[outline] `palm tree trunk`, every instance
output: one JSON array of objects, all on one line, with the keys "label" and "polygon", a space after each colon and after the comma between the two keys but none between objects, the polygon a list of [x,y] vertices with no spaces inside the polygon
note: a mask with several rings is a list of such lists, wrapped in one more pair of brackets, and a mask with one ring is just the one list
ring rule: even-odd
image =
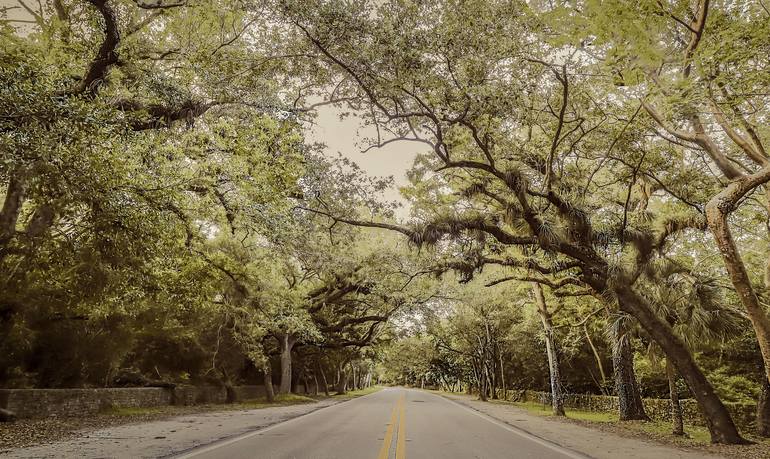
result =
[{"label": "palm tree trunk", "polygon": [[757,406],[757,432],[759,436],[766,437],[770,437],[770,382],[765,380],[761,391]]},{"label": "palm tree trunk", "polygon": [[676,384],[677,375],[674,367],[671,363],[669,359],[666,359],[666,373],[668,381],[670,395],[671,405],[672,431],[672,435],[682,436],[685,434],[684,430],[682,410],[679,399]]},{"label": "palm tree trunk", "polygon": [[697,365],[692,355],[682,341],[674,333],[669,324],[659,318],[652,310],[644,298],[640,296],[631,288],[615,288],[614,292],[618,299],[622,310],[634,316],[646,331],[661,348],[683,378],[696,399],[703,414],[710,432],[712,443],[742,444],[747,442],[740,435],[730,414],[703,373]]},{"label": "palm tree trunk", "polygon": [[633,351],[630,339],[622,326],[614,326],[612,330],[613,339],[612,356],[613,369],[615,382],[615,390],[618,397],[619,407],[619,417],[621,421],[636,420],[649,420],[644,408],[634,369],[633,358]]}]

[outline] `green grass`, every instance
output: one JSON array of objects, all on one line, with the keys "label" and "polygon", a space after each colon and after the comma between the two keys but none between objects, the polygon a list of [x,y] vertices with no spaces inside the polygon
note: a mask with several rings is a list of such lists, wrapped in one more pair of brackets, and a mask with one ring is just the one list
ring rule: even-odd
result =
[{"label": "green grass", "polygon": [[[602,430],[635,437],[640,437],[681,448],[693,448],[697,451],[706,450],[734,458],[744,459],[749,457],[754,458],[770,458],[770,439],[763,439],[743,432],[744,437],[757,444],[738,447],[733,445],[725,448],[714,450],[715,446],[710,441],[710,435],[707,428],[699,426],[685,425],[686,437],[672,436],[672,424],[667,421],[628,421],[620,422],[617,412],[596,412],[566,408],[566,414],[567,419]],[[511,405],[525,410],[532,415],[548,417],[553,416],[551,406],[533,402],[514,402],[489,399],[489,403]],[[441,395],[447,393],[440,391],[430,391]]]},{"label": "green grass", "polygon": [[[248,410],[308,403],[313,403],[325,397],[310,397],[298,394],[277,394],[273,401],[269,402],[264,398],[246,400],[231,404],[211,404],[187,406],[129,407],[109,407],[102,410],[100,414],[123,417],[129,417],[159,415],[174,415],[183,412],[241,410]],[[367,388],[331,396],[335,398],[350,399],[370,394],[381,390],[382,386],[373,386]]]},{"label": "green grass", "polygon": [[238,409],[256,409],[269,407],[291,405],[298,404],[311,403],[317,401],[316,399],[302,395],[296,394],[277,394],[272,402],[268,402],[265,398],[247,400],[231,405]]},{"label": "green grass", "polygon": [[230,404],[210,404],[186,406],[130,407],[110,407],[102,410],[100,414],[129,417],[132,416],[141,416],[167,414],[174,414],[179,410],[191,411],[244,410],[283,406],[316,402],[317,399],[297,394],[277,394],[272,402],[269,402],[264,398],[246,400]]},{"label": "green grass", "polygon": [[[615,426],[633,433],[641,433],[661,440],[672,441],[683,446],[702,446],[710,444],[710,436],[707,428],[698,426],[686,425],[687,437],[676,437],[671,434],[672,428],[671,423],[662,421],[636,421],[620,422],[617,413],[611,412],[600,412],[566,409],[566,418],[593,423],[611,423]],[[542,416],[553,416],[550,405],[545,405],[533,402],[510,402],[495,400],[490,401],[494,403],[510,404],[526,410],[532,414]]]},{"label": "green grass", "polygon": [[679,444],[690,445],[710,445],[710,435],[708,429],[704,427],[685,425],[686,437],[678,437],[671,434],[672,430],[672,426],[670,422],[652,421],[640,422],[624,423],[624,426],[631,430],[638,430],[657,438],[662,438],[672,440]]},{"label": "green grass", "polygon": [[366,395],[377,392],[383,389],[383,386],[376,386],[371,386],[367,388],[361,389],[354,391],[349,391],[343,394],[337,394],[332,397],[354,398]]},{"label": "green grass", "polygon": [[[566,414],[567,418],[593,422],[603,422],[605,423],[618,421],[618,416],[614,413],[577,410],[568,409]],[[533,402],[512,402],[496,400],[489,400],[494,403],[510,404],[524,409],[533,414],[543,416],[553,416],[552,410],[550,405],[545,405]]]}]

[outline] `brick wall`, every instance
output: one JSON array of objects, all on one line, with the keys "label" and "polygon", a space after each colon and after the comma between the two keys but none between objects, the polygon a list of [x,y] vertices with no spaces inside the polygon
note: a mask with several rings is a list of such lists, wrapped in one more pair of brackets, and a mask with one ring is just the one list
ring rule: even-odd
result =
[{"label": "brick wall", "polygon": [[[173,389],[167,388],[106,388],[84,389],[0,389],[0,407],[12,411],[20,418],[84,416],[96,414],[101,410],[111,407],[148,407],[172,405],[218,404],[226,402],[226,390],[220,386],[180,386]],[[235,386],[238,401],[264,397],[264,386]]]}]

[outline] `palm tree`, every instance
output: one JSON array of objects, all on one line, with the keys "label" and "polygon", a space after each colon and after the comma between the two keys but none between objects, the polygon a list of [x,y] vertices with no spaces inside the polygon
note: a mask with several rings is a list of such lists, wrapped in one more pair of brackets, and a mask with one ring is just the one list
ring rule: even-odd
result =
[{"label": "palm tree", "polygon": [[[687,347],[693,351],[713,345],[741,332],[743,317],[739,311],[730,307],[724,293],[724,288],[718,284],[717,279],[697,274],[673,260],[663,258],[643,276],[649,301],[654,305],[657,313],[668,322]],[[665,368],[671,402],[672,434],[680,436],[685,435],[677,382],[679,375],[669,359],[666,359]],[[658,361],[664,354],[651,340],[647,354],[653,362]]]}]

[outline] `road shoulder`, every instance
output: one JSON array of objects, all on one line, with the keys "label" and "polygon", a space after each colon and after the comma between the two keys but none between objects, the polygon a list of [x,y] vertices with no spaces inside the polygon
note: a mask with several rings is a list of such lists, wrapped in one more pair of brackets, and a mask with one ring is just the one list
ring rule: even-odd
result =
[{"label": "road shoulder", "polygon": [[272,406],[264,408],[196,413],[164,419],[113,426],[100,429],[89,429],[78,431],[69,439],[29,447],[1,450],[0,455],[4,457],[69,457],[92,458],[100,457],[131,458],[143,457],[152,458],[173,456],[192,449],[258,430],[356,398],[355,396],[323,398],[317,402],[278,406]]},{"label": "road shoulder", "polygon": [[662,457],[673,459],[712,459],[726,456],[703,449],[693,450],[673,447],[642,439],[628,437],[588,427],[564,420],[533,415],[522,409],[510,404],[482,402],[471,396],[459,394],[435,393],[451,401],[455,402],[489,417],[524,431],[534,436],[597,459],[614,459],[620,457],[628,459],[658,459]]}]

